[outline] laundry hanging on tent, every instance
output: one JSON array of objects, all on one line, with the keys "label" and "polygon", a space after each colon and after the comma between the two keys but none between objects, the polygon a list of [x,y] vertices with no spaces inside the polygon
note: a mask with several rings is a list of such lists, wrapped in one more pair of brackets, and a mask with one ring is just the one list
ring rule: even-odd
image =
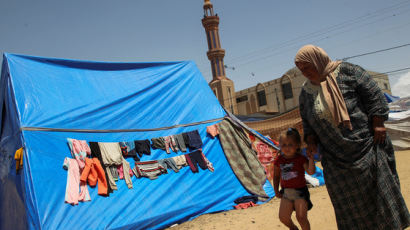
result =
[{"label": "laundry hanging on tent", "polygon": [[101,195],[107,195],[108,191],[107,182],[104,170],[101,165],[100,161],[96,158],[92,158],[85,158],[85,167],[80,177],[80,181],[85,183],[89,182],[87,183],[92,187],[96,186],[98,181],[98,194]]},{"label": "laundry hanging on tent", "polygon": [[[85,160],[88,153],[92,153],[86,141],[67,138],[71,154],[73,158],[66,157],[64,161],[63,168],[67,170],[67,178],[66,191],[65,202],[74,205],[78,204],[79,201],[90,201],[91,199],[88,190],[87,183],[80,180],[80,177],[84,169],[86,164]],[[78,190],[80,186],[80,192]]]},{"label": "laundry hanging on tent", "polygon": [[[107,170],[109,170],[108,167],[106,167],[102,160],[102,157],[101,152],[99,147],[98,142],[89,142],[89,144],[91,151],[91,157],[95,157],[100,161],[105,174],[106,179],[108,180],[108,175]],[[110,183],[107,183],[107,190],[108,194],[113,192],[113,190],[111,187]]]},{"label": "laundry hanging on tent", "polygon": [[151,141],[152,142],[151,147],[154,149],[160,149],[165,150],[165,142],[163,138],[161,137],[157,137],[159,138],[152,138]]},{"label": "laundry hanging on tent", "polygon": [[151,141],[152,142],[151,147],[154,149],[160,149],[165,150],[167,154],[171,153],[171,151],[175,152],[175,153],[179,151],[186,152],[188,148],[192,150],[195,150],[201,148],[203,143],[199,134],[198,130],[193,130],[193,131],[167,136],[155,138],[152,138]]},{"label": "laundry hanging on tent", "polygon": [[[97,147],[99,154],[107,163],[105,169],[98,158],[94,156],[93,158],[88,158],[87,154],[91,156],[92,152],[90,147],[86,141],[67,138],[67,139],[71,153],[75,158],[74,159],[66,157],[62,167],[68,171],[67,176],[66,194],[65,202],[72,204],[78,204],[78,201],[87,201],[91,200],[87,186],[87,182],[92,187],[96,186],[98,181],[98,195],[108,195],[109,187],[113,187],[116,188],[115,179],[118,175],[117,166],[112,165],[120,162],[123,169],[127,172],[131,170],[128,162],[122,157],[121,152],[118,152],[119,147],[119,143],[97,143],[97,146],[94,146],[94,153]],[[123,176],[129,189],[133,188],[130,174],[126,172]],[[102,146],[103,153],[101,155],[100,146]],[[107,185],[107,178],[110,180]],[[81,190],[78,192],[79,185]]]},{"label": "laundry hanging on tent", "polygon": [[266,199],[269,197],[264,190],[263,187],[266,181],[266,175],[262,165],[258,160],[256,151],[251,148],[251,143],[244,130],[229,119],[227,118],[218,123],[219,134],[219,138],[226,157],[233,171],[241,183],[251,194],[258,195],[261,200]]},{"label": "laundry hanging on tent", "polygon": [[188,166],[188,162],[187,164],[185,155],[181,155],[173,157],[172,158],[174,161],[178,170],[182,168],[183,167]]},{"label": "laundry hanging on tent", "polygon": [[170,169],[174,171],[175,172],[179,172],[179,170],[175,161],[173,158],[165,158],[167,159],[162,159],[158,160],[158,163],[164,167],[166,169]]},{"label": "laundry hanging on tent", "polygon": [[72,157],[76,159],[81,170],[85,167],[85,157],[90,154],[91,154],[91,150],[88,145],[86,141],[82,140],[78,140],[70,138],[67,138],[67,139],[70,149]]},{"label": "laundry hanging on tent", "polygon": [[176,145],[175,139],[171,136],[166,136],[164,137],[163,138],[165,143],[165,147],[166,153],[170,154],[170,150],[174,151],[172,152],[177,152],[178,150],[177,146]]},{"label": "laundry hanging on tent", "polygon": [[186,146],[186,144],[183,138],[183,134],[177,134],[175,135],[174,136],[175,140],[178,148],[183,152],[186,152],[187,151]]},{"label": "laundry hanging on tent", "polygon": [[[189,166],[193,173],[198,173],[200,168],[204,170],[208,169],[212,172],[214,172],[213,164],[206,158],[201,149],[195,151],[190,153],[174,157],[157,160],[147,161],[135,161],[135,166],[131,169],[129,162],[122,155],[131,156],[139,151],[150,152],[149,148],[150,144],[149,140],[125,142],[91,142],[88,146],[87,141],[68,138],[67,139],[71,153],[75,160],[75,163],[71,162],[70,158],[66,158],[64,166],[69,172],[67,175],[67,187],[66,191],[67,203],[76,204],[80,201],[88,200],[83,196],[89,197],[87,186],[87,182],[92,187],[96,186],[98,181],[98,195],[108,195],[110,189],[118,190],[117,186],[115,182],[119,179],[125,179],[127,185],[129,189],[133,188],[131,178],[134,174],[137,178],[146,177],[152,180],[156,179],[159,175],[168,174],[167,168],[177,173],[181,167]],[[197,146],[202,145],[202,141],[198,142],[199,132],[196,130],[187,135],[188,146]],[[178,145],[174,134],[173,136],[161,137],[168,141],[173,145]],[[80,194],[76,195],[75,185],[72,185],[78,182],[81,188]],[[182,133],[178,139],[184,140]],[[87,158],[88,155],[94,158]]]},{"label": "laundry hanging on tent", "polygon": [[[252,148],[257,152],[257,155],[259,160],[264,168],[265,172],[267,176],[268,180],[273,181],[273,174],[272,176],[273,168],[273,161],[279,152],[279,151],[266,144],[266,143],[262,141],[251,133],[244,130],[244,131],[248,137],[250,139]],[[218,124],[212,124],[214,125],[207,126],[206,132],[213,138],[219,135],[219,131]]]},{"label": "laundry hanging on tent", "polygon": [[[119,166],[124,170],[133,172],[136,176],[156,174],[160,175],[164,173],[158,166],[155,170],[147,171],[146,169],[136,170],[131,169],[129,162],[124,159],[124,157],[133,157],[135,161],[139,161],[143,154],[151,155],[151,144],[149,140],[140,140],[121,142],[90,142],[90,147],[85,140],[78,140],[70,138],[67,139],[72,154],[78,162],[81,172],[85,165],[85,159],[87,155],[95,157],[103,165],[102,168],[104,172],[106,181],[108,181],[106,193],[104,189],[100,195],[106,195],[114,190],[118,189],[115,182],[120,178]],[[175,152],[182,151],[186,151],[186,148],[197,149],[202,146],[202,141],[197,129],[189,132],[152,139],[154,147],[165,149],[168,154],[171,150]],[[208,169],[213,172],[213,166],[201,151],[202,156],[195,152],[185,156],[185,162],[177,165],[171,160],[166,160],[160,161],[165,169],[168,167],[177,172],[179,167],[183,165],[188,165],[187,161],[191,162],[190,167],[193,172],[198,172],[197,164],[204,169]],[[123,173],[121,171],[121,176],[123,176],[129,189],[133,188],[131,178],[133,174]],[[94,181],[90,184],[94,185]],[[136,174],[134,172],[141,172]],[[191,159],[191,154],[193,158]]]},{"label": "laundry hanging on tent", "polygon": [[139,161],[142,154],[140,155],[138,154],[137,156],[137,152],[135,146],[135,142],[133,141],[128,141],[126,142],[119,142],[120,148],[123,156],[126,157],[134,157],[132,158],[136,161]]},{"label": "laundry hanging on tent", "polygon": [[219,131],[218,126],[217,124],[212,124],[214,125],[207,126],[206,130],[209,135],[213,138],[218,135],[219,135]]},{"label": "laundry hanging on tent", "polygon": [[[119,165],[117,168],[117,170],[119,175],[119,179],[124,179],[124,173],[126,173],[128,172],[124,172],[123,165]],[[131,171],[131,167],[128,171],[130,177],[132,178],[133,174],[132,169]]]},{"label": "laundry hanging on tent", "polygon": [[98,146],[101,153],[102,158],[102,162],[106,167],[106,172],[108,176],[107,179],[110,186],[113,190],[117,190],[118,189],[114,178],[113,171],[118,165],[122,164],[122,159],[121,150],[119,146],[119,143],[115,142],[98,142]]},{"label": "laundry hanging on tent", "polygon": [[166,174],[168,173],[167,169],[161,165],[158,161],[154,160],[155,161],[136,162],[134,167],[132,170],[137,178],[144,177],[146,177],[152,180],[157,179],[159,175]]},{"label": "laundry hanging on tent", "polygon": [[160,175],[164,174],[168,174],[167,169],[171,169],[175,172],[179,172],[179,169],[188,165],[193,173],[198,173],[199,171],[198,164],[201,169],[205,170],[207,169],[212,172],[214,172],[214,168],[212,163],[206,158],[201,149],[200,149],[193,152],[186,154],[169,158],[140,162],[135,162],[135,166],[132,170],[134,174],[137,178],[144,177],[148,178],[152,180],[157,179]]},{"label": "laundry hanging on tent", "polygon": [[135,145],[135,149],[139,156],[141,158],[143,154],[148,155],[152,154],[151,153],[150,142],[147,138],[146,140],[138,140],[134,141]]},{"label": "laundry hanging on tent", "polygon": [[193,173],[197,173],[199,172],[198,165],[202,170],[208,169],[212,172],[214,172],[214,169],[212,163],[206,158],[201,149],[200,149],[198,150],[197,150],[188,154],[185,154],[186,161],[188,164],[190,168]]},{"label": "laundry hanging on tent", "polygon": [[[77,159],[66,157],[63,164],[63,168],[67,170],[67,182],[66,187],[65,202],[73,205],[77,205],[79,201],[83,201],[82,202],[91,200],[88,190],[87,184],[84,182],[80,181],[80,177],[82,169],[79,164]],[[79,189],[80,186],[80,191]]]},{"label": "laundry hanging on tent", "polygon": [[[131,179],[131,175],[128,173],[124,173],[123,176],[128,188],[131,189],[133,188],[133,185]],[[127,161],[122,157],[121,156],[122,160],[122,165],[123,169],[125,172],[129,172],[130,168],[130,165],[128,161]]]},{"label": "laundry hanging on tent", "polygon": [[202,140],[199,134],[198,130],[194,130],[189,132],[183,133],[186,145],[192,150],[198,149],[202,147],[203,143],[202,144]]},{"label": "laundry hanging on tent", "polygon": [[112,176],[114,180],[114,181],[118,181],[119,177],[119,173],[117,169],[118,166],[110,166],[109,169]]},{"label": "laundry hanging on tent", "polygon": [[[118,142],[98,142],[98,146],[100,149],[101,155],[103,160],[103,164],[110,170],[107,170],[108,180],[110,186],[113,190],[117,190],[117,184],[116,186],[114,175],[118,175],[117,170],[117,166],[121,165],[122,164],[125,171],[128,171],[130,167],[129,163],[126,161],[122,155],[122,152],[120,146]],[[128,174],[124,174],[124,177],[127,185],[129,189],[133,188],[132,182],[130,177]]]}]

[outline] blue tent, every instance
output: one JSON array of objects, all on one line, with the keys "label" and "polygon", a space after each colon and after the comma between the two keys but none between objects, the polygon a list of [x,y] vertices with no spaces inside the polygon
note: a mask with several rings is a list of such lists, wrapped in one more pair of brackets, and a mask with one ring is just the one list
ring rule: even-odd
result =
[{"label": "blue tent", "polygon": [[400,99],[400,97],[398,96],[394,96],[387,93],[384,93],[384,95],[388,103],[394,102]]},{"label": "blue tent", "polygon": [[[153,63],[107,63],[46,58],[9,54],[4,54],[1,74],[0,179],[0,229],[158,229],[189,220],[203,214],[232,209],[235,199],[249,194],[236,177],[228,163],[218,139],[213,139],[206,135],[206,126],[219,122],[226,114],[194,63],[190,61]],[[91,201],[72,206],[64,202],[67,176],[67,172],[62,168],[64,157],[71,157],[66,138],[102,142],[113,142],[149,139],[198,129],[203,143],[203,152],[214,165],[215,171],[201,170],[194,174],[187,166],[177,173],[171,171],[155,180],[132,177],[133,189],[128,189],[123,179],[117,182],[118,189],[108,197],[98,196],[96,188],[89,187]],[[165,158],[180,155],[176,153],[167,154],[161,150],[153,150],[150,156],[144,155],[142,161]],[[23,169],[16,173],[14,151],[24,146]],[[275,196],[271,185],[266,181],[265,190],[270,197]]]}]

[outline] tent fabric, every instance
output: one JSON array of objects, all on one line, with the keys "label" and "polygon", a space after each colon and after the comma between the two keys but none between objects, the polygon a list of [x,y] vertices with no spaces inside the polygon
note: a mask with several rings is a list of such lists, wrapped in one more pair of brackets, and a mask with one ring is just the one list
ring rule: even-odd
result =
[{"label": "tent fabric", "polygon": [[386,128],[395,150],[406,150],[410,149],[410,97],[403,97],[393,102],[389,103],[390,112],[388,121],[385,122],[385,126]]},{"label": "tent fabric", "polygon": [[391,113],[393,112],[394,113],[408,111],[410,110],[410,96],[406,97],[404,97],[397,100],[388,104],[390,112],[389,116],[389,120],[392,115],[395,115]]},{"label": "tent fabric", "polygon": [[[213,139],[206,135],[206,126],[221,122],[215,121],[203,124],[195,123],[223,118],[226,114],[197,68],[193,61],[150,63],[112,63],[68,60],[9,54],[4,54],[1,74],[0,171],[0,229],[147,229],[158,229],[189,220],[203,214],[233,209],[235,199],[249,194],[240,183],[232,171],[227,161],[218,138]],[[67,172],[61,167],[65,157],[71,157],[66,138],[103,142],[113,142],[148,139],[191,131],[198,130],[203,142],[203,153],[213,164],[215,171],[201,170],[195,174],[187,167],[183,168],[177,173],[171,171],[155,180],[132,178],[134,189],[128,189],[123,179],[117,182],[118,190],[106,197],[98,196],[96,188],[89,187],[91,201],[74,206],[64,203]],[[152,150],[151,155],[143,155],[142,161],[161,159],[180,155],[182,152],[167,154],[161,150]],[[14,151],[24,146],[23,169],[17,175],[15,170]],[[271,197],[275,196],[272,187],[267,180],[264,186],[265,192]],[[136,130],[153,129],[171,126],[177,127],[152,131],[134,131]],[[27,127],[47,128],[41,131],[26,130]],[[78,132],[78,130],[98,130],[102,132]],[[46,129],[67,129],[64,132]],[[133,159],[127,159],[133,168]],[[196,125],[180,126],[193,123]],[[108,129],[114,132],[103,132]],[[125,132],[120,130],[134,130]]]},{"label": "tent fabric", "polygon": [[[385,126],[390,139],[391,139],[393,146],[396,151],[399,150],[409,150],[410,148],[410,110],[405,112],[401,112],[400,117],[400,119],[395,119],[390,120],[391,113],[390,115],[389,113],[389,120],[385,122]],[[396,113],[393,114],[396,115]],[[405,114],[402,113],[407,113]]]},{"label": "tent fabric", "polygon": [[410,110],[404,110],[406,111],[396,112],[391,112],[390,110],[388,121],[385,122],[393,122],[406,119],[410,118]]},{"label": "tent fabric", "polygon": [[225,113],[226,112],[228,117],[231,118],[232,121],[254,135],[255,136],[259,138],[259,139],[267,144],[277,150],[279,150],[279,147],[274,144],[273,141],[268,138],[255,130],[252,129],[244,123],[234,115],[228,111],[225,110]]},{"label": "tent fabric", "polygon": [[384,93],[384,95],[388,103],[394,102],[400,99],[400,97],[391,95],[387,93]]}]

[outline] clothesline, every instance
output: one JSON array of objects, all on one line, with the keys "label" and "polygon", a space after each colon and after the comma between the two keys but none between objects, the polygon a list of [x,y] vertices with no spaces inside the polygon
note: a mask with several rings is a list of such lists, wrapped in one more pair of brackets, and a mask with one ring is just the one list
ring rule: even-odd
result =
[{"label": "clothesline", "polygon": [[22,132],[23,131],[40,131],[61,132],[70,132],[91,133],[110,133],[131,132],[140,132],[155,131],[171,129],[181,127],[185,127],[197,125],[201,124],[205,124],[217,121],[224,119],[223,117],[219,118],[208,120],[197,122],[190,123],[186,124],[180,124],[171,126],[155,128],[145,129],[108,129],[104,130],[92,129],[72,129],[58,128],[36,127],[21,127]]}]

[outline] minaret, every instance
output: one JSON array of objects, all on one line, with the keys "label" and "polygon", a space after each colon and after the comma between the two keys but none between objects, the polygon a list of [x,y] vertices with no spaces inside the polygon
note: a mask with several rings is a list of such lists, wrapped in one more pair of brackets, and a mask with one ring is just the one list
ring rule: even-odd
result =
[{"label": "minaret", "polygon": [[232,113],[237,114],[237,110],[235,92],[234,85],[233,81],[226,77],[224,64],[223,59],[225,55],[225,50],[221,48],[219,36],[219,18],[217,14],[214,14],[213,7],[212,3],[208,0],[204,0],[204,18],[202,19],[202,23],[205,29],[208,45],[208,49],[207,56],[211,63],[212,74],[213,78],[209,85],[218,99],[221,105],[227,110]]}]

